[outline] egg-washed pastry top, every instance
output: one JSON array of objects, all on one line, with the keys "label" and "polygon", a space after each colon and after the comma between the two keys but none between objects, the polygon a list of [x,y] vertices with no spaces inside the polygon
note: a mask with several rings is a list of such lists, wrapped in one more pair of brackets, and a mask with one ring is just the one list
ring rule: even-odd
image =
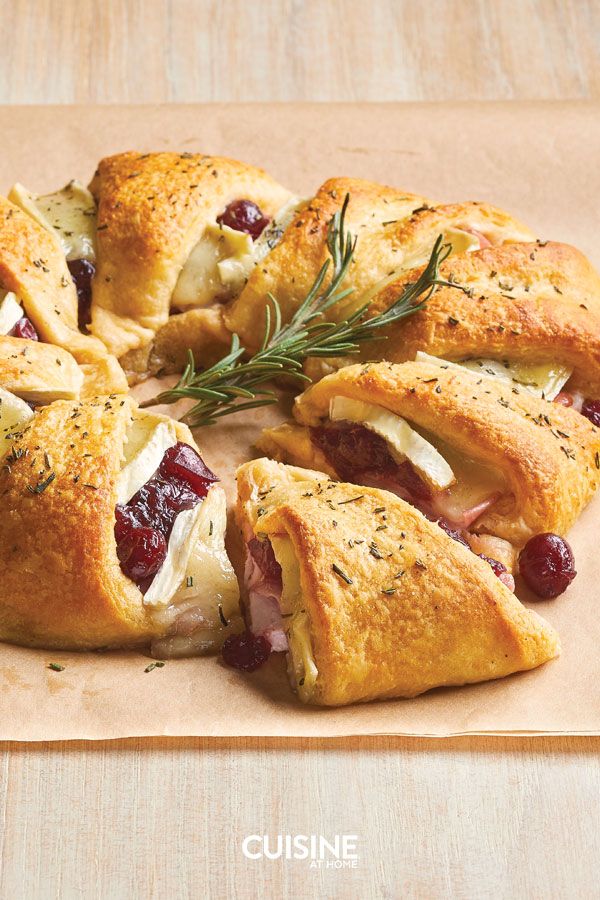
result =
[{"label": "egg-washed pastry top", "polygon": [[[44,225],[37,216],[39,212],[29,195],[18,185],[10,194],[15,203],[0,196],[0,334],[47,343],[68,350],[82,367],[87,389],[97,392],[125,391],[127,387],[126,379],[116,359],[108,353],[103,342],[79,329],[80,306],[77,289],[65,249],[51,221],[47,218]],[[73,204],[80,202],[78,195],[69,195]],[[72,262],[75,272],[79,260]]]},{"label": "egg-washed pastry top", "polygon": [[[451,361],[464,363],[474,370],[493,370],[526,387],[540,389],[548,399],[554,399],[560,391],[588,398],[600,398],[600,275],[582,253],[569,245],[547,242],[512,244],[484,249],[448,258],[440,268],[439,277],[456,285],[439,287],[421,310],[385,330],[385,339],[362,344],[359,355],[366,360],[385,359],[394,362],[403,362],[422,352]],[[402,292],[406,284],[415,280],[419,272],[410,272],[386,286],[382,292],[373,298],[369,313],[374,315],[388,308]],[[330,360],[330,366],[316,362],[308,368],[313,376],[339,366],[343,361]]]},{"label": "egg-washed pastry top", "polygon": [[[225,299],[244,276],[245,266],[254,242],[291,198],[291,194],[260,168],[225,158],[197,154],[168,152],[145,154],[127,152],[101,160],[90,187],[98,205],[97,232],[97,268],[93,286],[92,320],[91,329],[118,357],[149,345],[158,331],[169,322],[169,314],[210,307],[214,301]],[[214,313],[201,314],[214,329]]]},{"label": "egg-washed pastry top", "polygon": [[513,385],[465,370],[417,362],[400,364],[378,363],[348,366],[314,384],[295,400],[294,413],[296,422],[265,431],[259,447],[280,460],[320,469],[342,480],[387,487],[416,505],[433,518],[443,519],[453,528],[493,535],[520,546],[540,531],[565,535],[600,483],[600,431],[576,411],[547,401]]},{"label": "egg-washed pastry top", "polygon": [[533,240],[533,233],[510,215],[486,204],[468,203],[431,207],[426,199],[402,190],[359,179],[336,178],[326,181],[309,203],[300,209],[279,242],[262,264],[253,270],[241,295],[224,311],[227,328],[240,335],[243,345],[254,348],[261,344],[265,325],[265,310],[268,292],[276,297],[281,307],[283,322],[289,320],[306,296],[328,255],[326,241],[329,222],[349,195],[345,219],[346,229],[357,238],[355,254],[343,284],[344,288],[353,287],[353,293],[329,313],[332,318],[340,318],[365,302],[390,279],[427,261],[438,236],[442,234],[454,253],[463,253],[504,242]]},{"label": "egg-washed pastry top", "polygon": [[287,651],[290,682],[305,703],[333,706],[374,699],[414,696],[437,686],[462,684],[496,678],[542,664],[559,653],[558,635],[539,616],[523,607],[484,562],[444,533],[415,509],[386,491],[329,481],[325,475],[259,459],[243,465],[238,471],[238,522],[247,546],[246,581],[247,616],[252,627]]},{"label": "egg-washed pastry top", "polygon": [[202,460],[187,427],[168,418],[141,411],[130,397],[112,396],[81,402],[55,401],[16,423],[5,440],[0,463],[0,571],[0,639],[25,645],[77,650],[150,644],[154,653],[162,658],[204,652],[219,645],[237,615],[237,582],[224,548],[226,509],[224,492]]}]

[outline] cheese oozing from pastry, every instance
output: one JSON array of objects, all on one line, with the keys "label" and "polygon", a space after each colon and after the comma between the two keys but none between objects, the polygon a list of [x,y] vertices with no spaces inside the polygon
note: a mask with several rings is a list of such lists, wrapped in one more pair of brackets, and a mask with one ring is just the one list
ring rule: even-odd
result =
[{"label": "cheese oozing from pastry", "polygon": [[23,185],[16,183],[10,191],[8,199],[27,213],[47,230],[56,234],[67,260],[85,259],[93,262],[95,258],[96,220],[96,206],[93,196],[87,188],[77,180],[73,180],[59,191],[45,195],[36,195],[27,190]]},{"label": "cheese oozing from pastry", "polygon": [[281,239],[301,201],[295,198],[281,209],[256,240],[246,233],[216,222],[207,225],[202,236],[191,252],[181,271],[171,299],[171,307],[181,311],[206,306],[217,300],[228,300],[240,293],[255,265],[262,260]]},{"label": "cheese oozing from pastry", "polygon": [[16,295],[12,292],[5,292],[0,302],[0,335],[8,335],[24,315],[23,309]]},{"label": "cheese oozing from pastry", "polygon": [[449,487],[455,480],[454,473],[442,455],[401,417],[377,405],[355,400],[336,395],[330,402],[329,417],[332,422],[342,420],[357,423],[373,431],[386,440],[392,457],[398,462],[408,460],[427,484],[437,490]]},{"label": "cheese oozing from pastry", "polygon": [[523,361],[500,360],[487,358],[470,358],[457,362],[453,362],[418,351],[415,357],[416,361],[426,362],[445,368],[465,369],[480,376],[495,378],[519,386],[538,397],[553,401],[567,383],[572,374],[572,369],[553,362],[541,363],[530,363]]},{"label": "cheese oozing from pastry", "polygon": [[0,460],[11,450],[13,435],[34,416],[34,412],[25,401],[8,391],[0,387]]}]

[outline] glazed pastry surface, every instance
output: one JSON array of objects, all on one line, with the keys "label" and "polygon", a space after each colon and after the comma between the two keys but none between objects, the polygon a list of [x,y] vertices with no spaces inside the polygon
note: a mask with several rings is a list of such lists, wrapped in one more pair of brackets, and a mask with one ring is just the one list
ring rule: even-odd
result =
[{"label": "glazed pastry surface", "polygon": [[266,215],[272,216],[289,200],[290,194],[261,169],[228,159],[188,153],[160,153],[144,154],[128,152],[101,160],[90,187],[98,203],[97,272],[93,287],[92,318],[91,330],[119,357],[150,343],[156,334],[168,321],[172,295],[179,275],[192,250],[202,235],[207,224],[212,223],[231,201],[242,198],[254,201]]},{"label": "glazed pastry surface", "polygon": [[565,535],[600,483],[600,431],[578,413],[559,404],[553,404],[497,380],[425,363],[409,362],[402,364],[381,363],[349,366],[321,380],[296,399],[294,415],[297,422],[266,431],[260,443],[261,449],[283,461],[323,468],[333,475],[319,450],[314,451],[307,429],[327,419],[330,401],[335,396],[349,397],[383,407],[441,439],[466,456],[493,466],[505,476],[511,494],[478,519],[476,529],[521,544],[534,534],[547,531]]},{"label": "glazed pastry surface", "polygon": [[284,321],[288,320],[306,296],[321,267],[328,257],[326,241],[328,223],[336,211],[340,209],[347,193],[350,198],[346,215],[346,228],[358,238],[355,255],[343,287],[354,287],[353,293],[331,312],[332,318],[338,318],[364,303],[381,284],[400,271],[426,263],[438,234],[444,234],[456,253],[483,243],[500,243],[504,241],[532,240],[534,236],[524,225],[502,211],[484,204],[468,203],[431,207],[423,197],[371,182],[339,177],[325,182],[316,195],[297,215],[278,246],[274,248],[262,265],[253,270],[241,295],[225,312],[227,327],[239,334],[246,346],[257,347],[264,332],[264,312],[267,294],[272,293],[280,303]]},{"label": "glazed pastry surface", "polygon": [[[0,523],[0,639],[29,646],[79,650],[144,644],[163,632],[146,607],[138,587],[120,569],[114,533],[118,483],[127,431],[134,417],[139,415],[136,403],[128,397],[105,397],[83,402],[58,401],[38,411],[13,442],[13,447],[0,470],[0,494],[3,512]],[[178,439],[195,446],[190,432],[182,423],[173,422]]]},{"label": "glazed pastry surface", "polygon": [[[77,294],[59,239],[18,207],[0,196],[0,287],[15,293],[23,305],[25,314],[33,323],[42,341],[69,350],[78,362],[93,365],[99,362],[101,370],[111,373],[110,391],[126,391],[126,380],[115,359],[107,359],[108,353],[103,343],[96,338],[79,332]],[[92,370],[88,370],[88,378],[91,384]]]},{"label": "glazed pastry surface", "polygon": [[84,374],[71,354],[62,348],[47,344],[6,336],[0,336],[0,386],[26,400],[38,403],[49,402],[60,399],[75,399],[79,396],[84,380]]},{"label": "glazed pastry surface", "polygon": [[328,481],[323,474],[293,470],[263,458],[246,464],[238,470],[238,521],[245,532],[250,525],[259,539],[288,537],[300,570],[302,608],[307,613],[312,657],[319,673],[309,696],[298,691],[304,702],[332,706],[380,698],[411,697],[434,687],[484,681],[540,665],[559,653],[558,635],[540,617],[524,608],[485,563],[449,537],[412,507],[388,492]]}]

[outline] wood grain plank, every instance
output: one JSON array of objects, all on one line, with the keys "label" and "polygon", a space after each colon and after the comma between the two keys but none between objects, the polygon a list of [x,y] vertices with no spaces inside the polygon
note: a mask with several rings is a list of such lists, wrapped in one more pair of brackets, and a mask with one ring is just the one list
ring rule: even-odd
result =
[{"label": "wood grain plank", "polygon": [[14,0],[3,4],[0,28],[3,50],[0,103],[124,103],[238,101],[353,101],[539,99],[595,98],[600,95],[600,5],[594,0],[373,0],[262,0],[250,3],[245,0],[102,0]]}]

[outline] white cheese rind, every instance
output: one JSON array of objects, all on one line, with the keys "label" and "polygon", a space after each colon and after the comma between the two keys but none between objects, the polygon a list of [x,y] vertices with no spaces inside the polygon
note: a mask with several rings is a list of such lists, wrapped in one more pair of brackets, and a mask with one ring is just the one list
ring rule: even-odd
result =
[{"label": "white cheese rind", "polygon": [[7,198],[19,207],[45,228],[56,235],[68,260],[83,259],[94,261],[95,257],[96,223],[96,207],[94,199],[89,190],[80,182],[73,180],[59,191],[45,195],[35,195],[18,182],[13,186]]},{"label": "white cheese rind", "polygon": [[166,451],[177,443],[177,439],[173,423],[160,420],[156,421],[154,416],[148,415],[135,420],[129,432],[127,442],[124,449],[125,459],[125,464],[121,471],[118,484],[118,504],[124,504],[128,502],[153,475],[158,468]]},{"label": "white cheese rind", "polygon": [[387,442],[390,452],[397,462],[408,460],[428,484],[438,490],[449,487],[455,480],[452,469],[440,453],[402,418],[377,405],[355,400],[336,395],[330,402],[329,416],[332,421],[344,420],[360,424],[376,433]]},{"label": "white cheese rind", "polygon": [[202,500],[194,508],[182,511],[177,515],[169,539],[167,556],[160,570],[156,575],[144,597],[144,606],[150,606],[167,607],[185,576],[187,565],[195,543],[197,526],[202,509]]},{"label": "white cheese rind", "polygon": [[34,416],[34,412],[25,401],[5,389],[0,388],[0,460],[11,450],[13,434],[23,425]]},{"label": "white cheese rind", "polygon": [[7,335],[24,315],[23,309],[16,296],[13,292],[7,292],[0,302],[0,335]]}]

